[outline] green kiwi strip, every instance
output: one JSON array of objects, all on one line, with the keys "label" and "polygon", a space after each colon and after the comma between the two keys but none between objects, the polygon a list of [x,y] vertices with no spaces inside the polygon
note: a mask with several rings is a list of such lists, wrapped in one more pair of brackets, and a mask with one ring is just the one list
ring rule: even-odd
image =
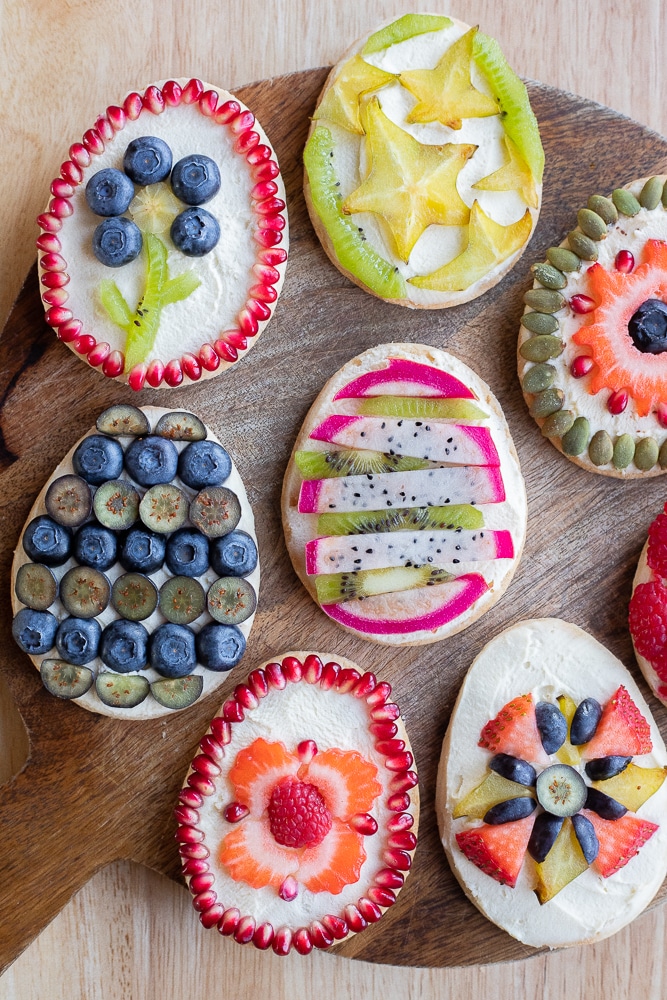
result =
[{"label": "green kiwi strip", "polygon": [[351,449],[329,452],[297,451],[293,457],[303,479],[337,478],[349,475],[388,472],[402,472],[428,468],[432,464],[428,461],[407,456],[394,456],[375,451],[359,451]]},{"label": "green kiwi strip", "polygon": [[401,42],[418,35],[437,31],[452,25],[451,19],[445,16],[412,13],[403,16],[375,32],[369,37],[362,50],[362,55],[368,55],[385,49],[394,44]]},{"label": "green kiwi strip", "polygon": [[474,403],[467,400],[418,397],[376,396],[360,400],[357,412],[363,415],[408,418],[437,418],[473,421],[488,419],[488,414]]},{"label": "green kiwi strip", "polygon": [[315,577],[315,584],[319,604],[334,604],[357,598],[358,599],[424,587],[453,580],[454,576],[443,569],[429,566],[418,567],[393,567],[360,571],[351,573],[327,574]]},{"label": "green kiwi strip", "polygon": [[318,516],[317,536],[378,533],[384,531],[445,529],[476,529],[484,526],[483,514],[479,509],[467,504],[456,505],[408,508],[374,511],[339,513],[323,513]]}]

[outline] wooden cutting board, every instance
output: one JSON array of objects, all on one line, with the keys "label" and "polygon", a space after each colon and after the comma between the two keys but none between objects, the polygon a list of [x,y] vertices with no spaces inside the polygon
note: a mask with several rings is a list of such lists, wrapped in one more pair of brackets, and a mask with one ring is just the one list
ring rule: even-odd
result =
[{"label": "wooden cutting board", "polygon": [[[465,897],[451,873],[439,843],[433,807],[435,777],[442,739],[463,675],[485,642],[507,625],[526,618],[556,615],[586,628],[638,675],[626,626],[632,576],[650,522],[664,506],[667,477],[623,483],[587,473],[561,457],[542,437],[526,410],[515,372],[516,337],[531,264],[572,227],[576,211],[594,190],[604,193],[637,177],[667,171],[667,140],[606,108],[544,85],[529,85],[547,156],[542,216],[526,256],[498,287],[467,305],[437,312],[410,310],[382,303],[349,283],[329,263],[312,231],[303,202],[301,154],[310,115],[327,72],[320,68],[244,87],[238,94],[256,112],[277,150],[287,188],[292,250],[284,290],[273,322],[250,355],[222,377],[184,390],[142,391],[139,401],[192,409],[208,422],[234,456],[255,512],[262,563],[260,605],[245,657],[222,690],[184,712],[152,722],[134,723],[100,717],[48,695],[30,662],[12,642],[9,594],[0,610],[0,667],[29,733],[30,756],[23,770],[0,791],[0,814],[4,859],[0,898],[0,971],[9,964],[98,869],[118,859],[130,859],[179,879],[172,812],[186,768],[209,721],[231,689],[259,662],[296,646],[346,656],[392,682],[410,734],[421,778],[422,820],[414,870],[396,904],[379,923],[341,947],[338,953],[365,960],[417,966],[454,966],[514,959],[535,953],[487,922]],[[529,502],[528,538],[513,584],[497,606],[468,630],[439,644],[397,651],[344,634],[316,608],[294,575],[282,539],[279,502],[283,472],[301,422],[323,383],[352,356],[376,344],[402,340],[429,344],[452,351],[484,377],[504,407],[526,478]],[[137,401],[137,395],[86,367],[56,339],[44,322],[35,269],[31,271],[0,340],[0,572],[7,588],[13,549],[36,494],[67,450],[110,402]],[[648,698],[666,737],[666,710]],[[205,933],[192,910],[192,934]]]}]

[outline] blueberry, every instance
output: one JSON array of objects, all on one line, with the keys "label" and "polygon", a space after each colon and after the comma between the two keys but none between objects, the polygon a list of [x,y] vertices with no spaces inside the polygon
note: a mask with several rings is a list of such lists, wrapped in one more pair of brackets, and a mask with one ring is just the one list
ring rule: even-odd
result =
[{"label": "blueberry", "polygon": [[622,772],[628,765],[631,761],[633,757],[628,757],[616,755],[611,755],[606,757],[592,759],[586,763],[585,768],[587,774],[593,781],[606,780]]},{"label": "blueberry", "polygon": [[206,255],[217,245],[220,237],[220,226],[215,217],[205,209],[197,207],[192,207],[179,214],[172,223],[170,233],[174,245],[186,256],[199,257]]},{"label": "blueberry", "polygon": [[136,224],[124,216],[108,218],[97,227],[93,235],[92,248],[95,255],[102,264],[109,267],[121,267],[138,257],[142,249],[143,239],[140,231]]},{"label": "blueberry", "polygon": [[130,476],[141,485],[147,487],[170,482],[176,474],[178,463],[178,452],[175,446],[171,441],[155,435],[150,435],[143,438],[138,438],[131,442],[125,455],[125,467]]},{"label": "blueberry", "polygon": [[58,626],[58,622],[54,615],[47,611],[36,611],[26,608],[19,610],[12,623],[12,634],[19,647],[28,654],[33,655],[46,653],[53,647]]},{"label": "blueberry", "polygon": [[599,852],[599,842],[592,822],[581,814],[577,814],[572,817],[572,822],[576,836],[585,859],[590,865],[595,860]]},{"label": "blueberry", "polygon": [[531,786],[535,784],[536,778],[536,772],[533,766],[524,760],[508,754],[500,753],[493,757],[489,763],[489,767],[503,777],[526,786]]},{"label": "blueberry", "polygon": [[134,187],[129,177],[121,171],[113,168],[105,168],[95,173],[88,182],[85,189],[85,196],[89,206],[96,215],[106,217],[121,216],[128,208],[134,196]]},{"label": "blueberry", "polygon": [[76,665],[85,665],[97,656],[102,629],[96,618],[83,619],[74,617],[68,617],[62,621],[58,627],[55,639],[56,647],[61,658],[67,662]]},{"label": "blueberry", "polygon": [[210,623],[202,628],[196,638],[197,655],[199,662],[209,669],[215,671],[227,671],[234,667],[240,660],[245,652],[246,644],[246,638],[237,626]]},{"label": "blueberry", "polygon": [[627,812],[627,808],[618,801],[595,788],[591,787],[587,789],[587,795],[585,803],[585,808],[595,812],[604,819],[609,820],[615,820],[620,818]]},{"label": "blueberry", "polygon": [[539,702],[535,708],[537,727],[539,731],[543,747],[547,754],[555,754],[567,739],[567,722],[563,714],[555,704],[548,702]]},{"label": "blueberry", "polygon": [[548,812],[543,812],[536,817],[527,846],[527,851],[536,862],[541,863],[545,860],[555,841],[562,827],[564,821],[563,817],[556,816]]},{"label": "blueberry", "polygon": [[117,555],[117,536],[109,529],[96,524],[89,523],[81,527],[75,536],[73,550],[73,556],[79,564],[102,571],[106,571],[115,563]]},{"label": "blueberry", "polygon": [[200,205],[212,199],[219,190],[221,181],[218,166],[212,159],[202,154],[193,154],[183,158],[174,165],[171,176],[171,183],[174,194],[182,201],[189,205]]},{"label": "blueberry", "polygon": [[667,305],[659,299],[648,299],[638,308],[628,322],[628,330],[636,349],[643,353],[658,354],[667,351]]},{"label": "blueberry", "polygon": [[171,573],[175,576],[180,575],[193,578],[203,575],[209,567],[209,541],[201,532],[191,528],[182,528],[173,533],[166,542],[166,564]]},{"label": "blueberry", "polygon": [[257,550],[254,540],[246,532],[235,530],[226,535],[212,541],[210,547],[210,560],[212,568],[220,576],[245,576],[253,572],[257,565],[258,557]]},{"label": "blueberry", "polygon": [[178,473],[182,481],[193,489],[200,490],[208,486],[220,486],[226,481],[231,472],[232,465],[230,457],[223,447],[214,441],[204,440],[189,443],[178,456]]},{"label": "blueberry", "polygon": [[72,535],[69,529],[59,524],[47,515],[35,517],[26,527],[23,538],[23,548],[30,559],[50,567],[60,566],[66,562],[70,554],[72,543]]},{"label": "blueberry", "polygon": [[147,185],[157,183],[166,179],[171,171],[173,159],[170,147],[160,138],[153,136],[142,136],[130,142],[125,153],[123,164],[125,172],[132,181],[139,185]]},{"label": "blueberry", "polygon": [[195,636],[191,629],[185,626],[170,623],[166,623],[158,627],[150,638],[150,652],[149,657],[151,665],[163,676],[174,678],[183,677],[191,673],[196,665],[197,659],[195,649]]},{"label": "blueberry", "polygon": [[579,704],[573,716],[570,727],[570,741],[572,745],[581,745],[587,743],[594,735],[601,717],[602,709],[599,703],[594,698],[586,698]]},{"label": "blueberry", "polygon": [[108,480],[118,479],[123,468],[123,449],[117,440],[101,435],[89,435],[80,442],[73,455],[72,461],[75,472],[91,484],[97,486]]},{"label": "blueberry", "polygon": [[490,808],[483,817],[485,823],[495,825],[522,819],[529,815],[535,808],[537,804],[532,798],[526,796],[506,800]]},{"label": "blueberry", "polygon": [[129,621],[120,619],[112,622],[105,628],[102,634],[100,646],[100,657],[107,666],[113,670],[121,673],[125,673],[142,669],[146,666],[149,635],[145,627],[138,622]]},{"label": "blueberry", "polygon": [[130,530],[121,542],[119,560],[122,566],[128,571],[148,574],[156,571],[161,568],[164,562],[167,545],[165,536],[138,527]]}]

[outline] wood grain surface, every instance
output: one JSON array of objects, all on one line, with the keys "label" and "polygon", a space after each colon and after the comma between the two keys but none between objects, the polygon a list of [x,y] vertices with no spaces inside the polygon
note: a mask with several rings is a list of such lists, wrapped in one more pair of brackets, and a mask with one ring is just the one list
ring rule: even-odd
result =
[{"label": "wood grain surface", "polygon": [[[511,361],[531,251],[494,297],[433,318],[426,333],[413,314],[374,302],[333,271],[312,238],[298,193],[298,161],[285,136],[277,134],[270,115],[261,114],[286,170],[294,232],[292,267],[275,322],[226,393],[222,379],[210,399],[204,385],[171,398],[203,413],[234,451],[260,521],[260,543],[276,557],[262,585],[263,609],[248,656],[257,660],[292,642],[294,619],[319,643],[388,674],[396,687],[408,722],[430,718],[413,738],[423,781],[424,813],[433,797],[434,764],[458,678],[488,635],[525,615],[559,614],[589,629],[630,665],[632,659],[624,621],[632,570],[648,523],[664,499],[664,483],[603,484],[544,447],[522,404]],[[486,378],[506,408],[526,474],[531,507],[529,541],[519,573],[503,602],[455,644],[413,653],[400,668],[368,644],[344,636],[317,613],[287,567],[278,526],[277,501],[284,459],[305,411],[324,379],[354,353],[382,340],[396,339],[397,326],[403,336],[452,348]],[[539,991],[548,998],[602,993],[612,998],[662,995],[664,910],[655,910],[605,944],[500,967],[437,970],[393,969],[322,955],[282,962],[201,932],[185,891],[135,864],[123,862],[99,872],[0,980],[0,996],[131,997],[178,994],[292,995],[371,996],[399,989],[408,996],[515,996]],[[182,6],[143,4],[129,38],[130,3],[6,6],[2,44],[16,75],[5,80],[6,162],[26,161],[2,236],[3,303],[8,306],[32,257],[30,219],[42,206],[44,191],[68,144],[104,105],[141,81],[190,72],[231,85],[278,70],[332,61],[353,37],[402,7],[398,4],[324,4],[308,22],[305,3],[228,4],[224,14],[193,3],[186,10],[198,19],[179,34]],[[0,939],[36,932],[44,909],[55,914],[64,900],[62,868],[75,872],[78,885],[114,857],[127,856],[164,870],[171,847],[160,764],[163,758],[185,759],[197,740],[195,712],[207,718],[217,707],[203,705],[151,733],[153,744],[138,761],[133,736],[104,719],[88,734],[74,706],[45,705],[38,680],[6,642],[8,619],[5,610],[0,666],[13,691],[1,691],[2,778],[12,776],[26,760],[27,740],[13,703],[18,701],[32,736],[30,766],[3,790],[2,826],[14,905],[1,911]],[[628,10],[619,4],[535,3],[529,17],[522,3],[453,5],[447,10],[497,35],[518,70],[606,100],[665,130],[658,52],[666,27],[657,2]],[[2,569],[6,580],[10,552],[32,498],[61,455],[103,404],[120,394],[82,366],[46,331],[35,306],[34,276],[0,344],[4,437]],[[616,118],[538,88],[535,101],[555,161],[534,250],[545,248],[570,226],[575,209],[593,186],[603,189],[666,166],[664,142]],[[386,915],[388,940],[367,954],[361,938],[346,947],[368,958],[438,965],[467,959],[482,962],[518,954],[510,938],[503,943],[470,905],[463,917],[447,895],[450,876],[431,826],[423,825],[422,857],[394,913]],[[11,810],[23,800],[37,802],[31,782],[53,754],[65,763],[48,786],[38,786],[42,805],[12,833]],[[291,87],[281,111],[306,116],[318,76],[310,74],[301,94]],[[73,820],[88,789],[99,786],[100,809],[86,831]],[[142,828],[130,837],[116,804],[129,801]],[[285,344],[294,343],[295,320],[304,344],[298,366],[286,364]],[[635,38],[644,38],[641,74],[624,55]],[[433,678],[435,711],[427,712],[419,691],[425,676]],[[220,38],[241,40],[224,59],[214,48],[216,19]],[[122,29],[123,44],[101,27],[103,16]],[[66,733],[77,736],[77,753],[62,757]],[[80,88],[86,61],[94,58],[98,72]],[[30,871],[46,862],[54,877],[38,881]],[[69,419],[53,423],[50,408],[60,402]],[[334,309],[336,324],[323,339],[321,322]],[[608,543],[591,554],[587,541],[592,533]],[[48,414],[48,441],[38,444]],[[63,86],[48,89],[54,73]]]}]

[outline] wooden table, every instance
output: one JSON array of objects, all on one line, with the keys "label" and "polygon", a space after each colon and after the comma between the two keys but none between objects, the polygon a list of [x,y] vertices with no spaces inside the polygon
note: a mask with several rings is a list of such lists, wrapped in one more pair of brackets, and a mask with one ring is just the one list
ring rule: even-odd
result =
[{"label": "wooden table", "polygon": [[[101,110],[129,90],[168,75],[196,75],[230,89],[251,80],[335,61],[347,44],[385,18],[409,10],[403,3],[375,0],[308,3],[303,0],[232,0],[206,8],[194,1],[112,0],[31,3],[3,0],[2,16],[2,162],[5,179],[5,219],[0,231],[0,317],[4,320],[34,257],[34,217],[43,207],[50,178],[56,173],[64,150]],[[613,1000],[637,995],[650,1000],[664,996],[667,964],[664,960],[665,908],[656,909],[607,942],[510,965],[462,969],[422,970],[368,965],[322,954],[279,960],[199,931],[187,893],[166,879],[130,864],[118,864],[99,873],[0,979],[0,1000],[68,996],[68,1000],[160,996],[285,996],[372,997],[400,993],[408,997],[490,997],[499,1000],[538,994],[549,1000],[602,995]],[[667,22],[660,0],[610,5],[602,0],[535,0],[531,8],[522,0],[471,0],[440,8],[496,36],[519,73],[608,104],[667,134],[663,67]],[[23,728],[0,677],[0,782],[8,779],[25,761],[28,750]]]}]

